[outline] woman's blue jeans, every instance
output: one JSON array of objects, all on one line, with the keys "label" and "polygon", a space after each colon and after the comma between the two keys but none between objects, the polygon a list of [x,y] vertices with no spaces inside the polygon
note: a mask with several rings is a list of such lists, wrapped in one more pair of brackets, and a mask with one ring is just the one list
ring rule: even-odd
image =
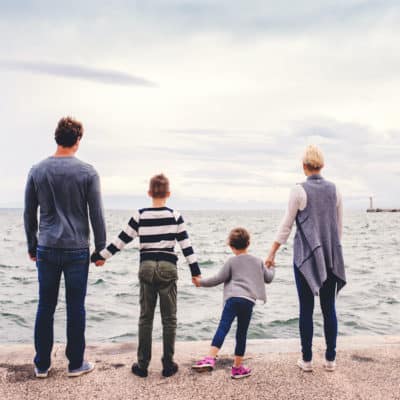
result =
[{"label": "woman's blue jeans", "polygon": [[227,300],[224,307],[218,328],[211,345],[220,349],[230,328],[233,321],[237,316],[236,346],[235,349],[235,356],[243,356],[245,353],[247,333],[253,310],[254,304],[253,302],[244,298],[236,297],[232,297]]},{"label": "woman's blue jeans", "polygon": [[[303,358],[304,361],[312,361],[313,322],[314,300],[315,297],[304,277],[297,267],[294,266],[295,277],[299,300],[300,309],[299,326]],[[325,341],[326,341],[326,351],[325,356],[328,361],[335,361],[336,353],[336,344],[338,327],[335,307],[336,291],[336,280],[333,274],[329,270],[328,278],[324,283],[319,293],[321,309],[323,314]]]},{"label": "woman's blue jeans", "polygon": [[54,314],[57,303],[61,275],[64,274],[67,315],[67,340],[66,355],[69,361],[69,369],[76,369],[81,367],[85,348],[85,308],[84,304],[87,286],[89,263],[89,249],[62,249],[43,247],[39,246],[37,250],[37,265],[39,285],[39,301],[35,325],[35,347],[36,353],[34,362],[39,370],[47,370],[51,363],[51,353],[53,345],[53,336]]}]

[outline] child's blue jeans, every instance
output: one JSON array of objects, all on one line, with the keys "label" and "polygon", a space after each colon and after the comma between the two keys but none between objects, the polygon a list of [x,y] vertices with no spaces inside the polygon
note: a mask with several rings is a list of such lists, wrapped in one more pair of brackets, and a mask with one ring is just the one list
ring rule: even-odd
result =
[{"label": "child's blue jeans", "polygon": [[[300,331],[303,359],[306,362],[311,361],[312,357],[313,323],[314,295],[302,274],[296,266],[294,266],[295,277],[299,300],[300,310],[299,327]],[[325,341],[326,341],[326,352],[325,356],[328,361],[335,361],[336,353],[336,344],[338,327],[335,307],[336,291],[336,280],[333,274],[329,270],[328,278],[324,283],[319,293],[321,309],[323,314]]]},{"label": "child's blue jeans", "polygon": [[251,301],[244,298],[236,297],[232,297],[227,300],[224,307],[218,328],[211,345],[218,348],[222,347],[224,340],[230,329],[233,320],[237,317],[236,345],[235,350],[235,356],[242,356],[245,354],[247,334],[248,329],[251,318],[254,305],[254,302]]}]

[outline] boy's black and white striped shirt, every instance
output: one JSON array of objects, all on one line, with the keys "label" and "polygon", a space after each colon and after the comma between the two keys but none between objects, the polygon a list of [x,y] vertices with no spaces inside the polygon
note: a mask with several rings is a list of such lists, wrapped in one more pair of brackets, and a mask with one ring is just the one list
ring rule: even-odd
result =
[{"label": "boy's black and white striped shirt", "polygon": [[177,259],[175,252],[175,245],[177,241],[190,267],[192,276],[200,275],[200,269],[189,238],[186,230],[184,221],[180,213],[164,206],[160,208],[144,208],[137,211],[130,219],[127,226],[107,248],[103,249],[99,254],[105,259],[107,259],[124,248],[126,244],[130,243],[135,237],[139,236],[140,256],[141,261],[148,260],[168,261],[176,263]]}]

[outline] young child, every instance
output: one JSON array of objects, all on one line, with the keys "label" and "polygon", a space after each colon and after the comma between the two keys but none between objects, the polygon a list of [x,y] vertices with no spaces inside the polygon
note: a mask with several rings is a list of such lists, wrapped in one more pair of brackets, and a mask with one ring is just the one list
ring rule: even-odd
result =
[{"label": "young child", "polygon": [[152,207],[138,210],[129,221],[127,226],[107,248],[92,255],[92,262],[107,259],[121,250],[138,235],[140,246],[140,263],[139,270],[140,292],[140,310],[138,348],[137,352],[138,362],[132,365],[132,371],[136,376],[147,377],[151,356],[153,319],[158,296],[159,296],[163,330],[163,366],[162,375],[166,377],[174,375],[178,370],[178,365],[173,361],[177,321],[176,315],[177,311],[177,257],[174,251],[175,244],[178,242],[189,265],[193,277],[200,277],[200,270],[184,224],[182,216],[178,212],[166,207],[166,202],[170,195],[169,180],[162,173],[151,178],[148,194],[152,199]]},{"label": "young child", "polygon": [[234,362],[231,371],[231,378],[236,379],[247,377],[251,375],[251,369],[242,365],[246,345],[247,333],[254,305],[257,299],[266,301],[265,283],[270,283],[274,276],[274,268],[267,269],[262,260],[247,253],[250,242],[250,236],[247,230],[243,228],[235,228],[230,232],[228,243],[235,256],[228,259],[222,269],[213,277],[206,279],[198,277],[194,279],[197,287],[211,287],[224,283],[224,298],[225,304],[217,331],[213,339],[208,356],[194,364],[192,368],[198,371],[213,370],[216,362],[216,357],[221,347],[234,319],[237,318],[236,344]]}]

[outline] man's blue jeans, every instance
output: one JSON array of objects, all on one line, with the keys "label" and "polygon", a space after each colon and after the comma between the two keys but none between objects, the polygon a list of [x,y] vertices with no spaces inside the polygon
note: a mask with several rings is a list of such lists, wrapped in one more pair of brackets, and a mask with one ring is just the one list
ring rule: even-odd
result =
[{"label": "man's blue jeans", "polygon": [[229,331],[233,321],[237,316],[236,344],[235,351],[235,356],[242,356],[245,354],[247,335],[247,333],[251,318],[254,305],[254,302],[251,301],[244,298],[236,297],[232,297],[227,300],[224,307],[219,325],[216,333],[212,341],[212,346],[219,348],[221,348],[225,339],[225,338]]},{"label": "man's blue jeans", "polygon": [[[310,288],[307,282],[298,268],[294,266],[295,277],[299,300],[300,308],[299,326],[302,346],[303,360],[307,362],[312,360],[313,321],[314,301],[315,297]],[[335,360],[336,354],[336,346],[338,327],[335,304],[337,281],[333,274],[329,270],[328,278],[324,283],[319,292],[320,303],[323,316],[325,340],[326,342],[326,352],[325,354],[326,360],[331,361]]]},{"label": "man's blue jeans", "polygon": [[66,355],[69,361],[69,369],[81,368],[85,347],[85,308],[84,303],[86,294],[89,265],[89,249],[62,249],[43,247],[39,246],[37,250],[37,265],[39,285],[39,301],[35,325],[35,345],[36,355],[33,361],[39,370],[47,370],[51,363],[51,353],[53,345],[53,334],[54,314],[57,304],[60,281],[62,273],[64,274],[67,315],[67,340]]}]

